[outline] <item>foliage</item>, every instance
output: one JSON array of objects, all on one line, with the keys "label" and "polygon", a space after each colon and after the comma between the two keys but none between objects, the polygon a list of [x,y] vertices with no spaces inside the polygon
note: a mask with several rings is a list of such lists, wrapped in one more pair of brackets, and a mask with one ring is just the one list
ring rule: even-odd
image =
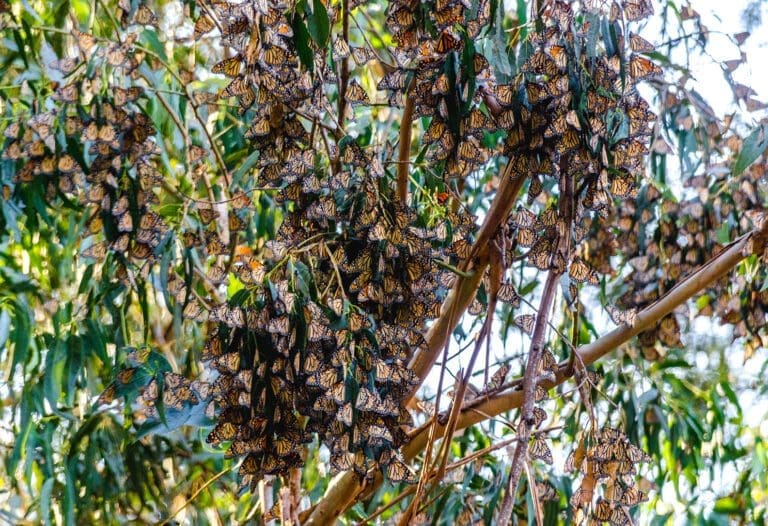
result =
[{"label": "foliage", "polygon": [[[747,110],[720,119],[697,91],[676,52],[706,53],[709,32],[689,5],[665,4],[659,14],[648,1],[519,4],[512,13],[499,1],[215,1],[64,0],[46,3],[0,0],[2,151],[0,162],[0,354],[7,383],[2,385],[3,519],[11,523],[242,522],[276,519],[289,523],[335,520],[461,524],[535,520],[538,524],[647,521],[666,523],[678,512],[699,523],[765,521],[766,429],[750,417],[765,389],[750,383],[734,353],[754,369],[765,370],[768,249],[766,230],[766,124],[757,92],[732,78],[744,58],[721,65],[736,102]],[[708,340],[696,329],[708,318],[734,328]],[[636,34],[648,20],[662,20],[661,44]],[[749,34],[730,38],[738,50]],[[432,368],[437,380],[422,387]]]}]

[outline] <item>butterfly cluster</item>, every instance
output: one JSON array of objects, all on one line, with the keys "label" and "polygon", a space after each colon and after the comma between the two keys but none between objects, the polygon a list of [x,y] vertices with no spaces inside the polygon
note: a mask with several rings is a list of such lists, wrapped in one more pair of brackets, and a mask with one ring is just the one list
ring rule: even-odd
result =
[{"label": "butterfly cluster", "polygon": [[[26,120],[12,123],[2,132],[7,140],[3,156],[20,164],[15,176],[21,184],[42,184],[49,199],[59,195],[77,198],[86,208],[88,218],[85,243],[80,255],[88,258],[103,259],[111,252],[117,255],[118,277],[126,279],[126,264],[130,261],[152,261],[167,229],[162,219],[150,208],[158,201],[154,191],[164,180],[151,159],[159,152],[154,141],[155,128],[138,104],[144,93],[140,87],[123,88],[104,84],[102,71],[129,73],[137,67],[141,58],[134,48],[136,33],[119,44],[99,43],[91,35],[72,30],[80,55],[52,62],[50,68],[64,75],[65,81],[56,85],[50,95],[51,109],[37,113]],[[80,149],[69,148],[70,143],[80,143]],[[91,68],[82,67],[86,59],[91,61]]]},{"label": "butterfly cluster", "polygon": [[[651,185],[640,193],[635,202],[627,201],[617,210],[617,220],[622,232],[620,239],[627,254],[630,271],[623,280],[628,290],[619,298],[619,303],[637,309],[651,304],[710,259],[723,250],[723,228],[728,230],[728,238],[732,239],[754,227],[748,217],[763,215],[764,194],[761,190],[761,181],[765,174],[765,167],[760,163],[736,177],[725,171],[721,174],[695,176],[685,182],[688,194],[680,202],[664,195]],[[738,275],[733,279],[717,285],[715,291],[698,303],[700,315],[717,316],[724,322],[735,325],[734,337],[747,337],[749,347],[755,349],[766,345],[765,315],[768,296],[761,289],[761,279],[751,282]],[[660,324],[638,335],[638,347],[646,359],[660,359],[666,348],[681,347],[679,322],[673,314],[661,319]],[[768,252],[757,250],[764,262],[768,256]]]},{"label": "butterfly cluster", "polygon": [[[584,524],[588,518],[618,526],[632,524],[628,509],[648,500],[647,495],[638,489],[636,482],[637,464],[651,462],[649,455],[633,444],[622,431],[606,427],[598,431],[589,445],[582,439],[566,460],[565,470],[569,473],[577,471],[583,474],[580,486],[573,494],[570,500],[575,522]],[[598,486],[602,492],[598,496]]]},{"label": "butterfly cluster", "polygon": [[[600,275],[589,257],[577,255],[577,246],[584,241],[593,217],[606,218],[615,199],[635,196],[634,184],[638,174],[642,173],[647,140],[655,117],[636,89],[636,83],[659,73],[658,67],[648,63],[652,71],[644,71],[640,66],[630,67],[628,76],[621,66],[625,51],[622,45],[597,50],[587,37],[597,29],[601,19],[600,14],[588,12],[576,18],[569,4],[553,1],[543,15],[545,28],[531,37],[530,54],[522,66],[522,73],[511,83],[489,87],[501,109],[498,116],[507,132],[505,147],[515,176],[529,176],[528,203],[540,203],[538,214],[523,206],[511,215],[507,224],[511,239],[510,248],[527,248],[528,263],[539,269],[567,270],[572,283],[597,283]],[[624,31],[619,18],[605,21],[621,36]],[[552,202],[554,185],[560,190],[556,202]],[[646,58],[632,54],[629,63]],[[600,265],[599,271],[610,271],[610,265]],[[636,34],[632,46],[638,46]],[[571,242],[563,243],[564,238],[571,238]],[[522,101],[515,93],[523,93]]]},{"label": "butterfly cluster", "polygon": [[[229,443],[228,455],[244,458],[240,469],[243,485],[253,485],[265,475],[283,474],[303,463],[303,447],[317,435],[329,450],[331,471],[353,470],[364,476],[376,462],[393,482],[416,480],[397,452],[411,417],[400,403],[415,385],[416,378],[406,366],[411,355],[426,344],[421,333],[427,320],[437,318],[448,280],[434,260],[459,252],[474,222],[465,214],[446,211],[446,219],[427,224],[415,211],[392,199],[383,160],[359,140],[344,140],[334,149],[329,164],[317,153],[313,139],[303,120],[317,114],[328,101],[321,84],[339,78],[331,65],[318,62],[311,71],[300,60],[285,5],[278,2],[215,3],[195,23],[199,37],[218,24],[222,29],[222,41],[234,54],[211,69],[232,79],[220,96],[237,98],[245,119],[253,119],[245,134],[259,153],[255,171],[262,186],[276,189],[275,200],[291,204],[273,240],[267,242],[263,259],[248,253],[236,256],[231,270],[246,289],[230,302],[212,307],[206,318],[217,326],[207,342],[203,358],[217,374],[211,392],[218,405],[217,425],[207,439],[214,445]],[[353,105],[364,102],[360,84],[347,85],[346,100]],[[336,61],[356,52],[338,40],[332,45]]]},{"label": "butterfly cluster", "polygon": [[[489,115],[480,108],[480,96],[474,84],[493,78],[489,62],[481,53],[475,51],[472,41],[490,21],[490,1],[483,0],[476,6],[461,0],[440,0],[434,3],[434,11],[426,15],[418,3],[406,1],[389,2],[387,24],[397,45],[393,53],[400,62],[398,66],[385,74],[378,84],[379,89],[391,92],[390,103],[398,106],[406,95],[414,106],[414,116],[431,116],[431,121],[422,138],[424,144],[429,146],[428,158],[435,163],[444,162],[444,175],[453,178],[463,178],[487,162],[492,151],[481,142],[485,133],[495,131],[497,127]],[[472,60],[460,60],[464,54],[469,54]]]}]

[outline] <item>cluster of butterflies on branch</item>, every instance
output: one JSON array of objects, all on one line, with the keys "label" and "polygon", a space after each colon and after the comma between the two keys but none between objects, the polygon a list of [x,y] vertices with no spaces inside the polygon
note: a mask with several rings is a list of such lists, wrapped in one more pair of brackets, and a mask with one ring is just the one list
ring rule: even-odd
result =
[{"label": "cluster of butterflies on branch", "polygon": [[606,427],[581,439],[566,460],[565,470],[568,474],[578,471],[582,474],[580,484],[571,497],[570,502],[575,523],[580,524],[588,523],[587,518],[591,518],[600,523],[607,522],[613,526],[625,526],[633,523],[628,509],[649,499],[636,485],[637,464],[651,462],[650,456],[629,441],[628,437],[620,430]]},{"label": "cluster of butterflies on branch", "polygon": [[[330,465],[332,472],[353,469],[364,476],[376,462],[393,482],[416,480],[397,452],[411,417],[400,402],[415,388],[415,378],[406,363],[425,343],[421,332],[427,320],[436,318],[451,275],[436,265],[436,260],[450,258],[457,264],[474,221],[466,212],[446,210],[444,217],[429,224],[413,210],[393,199],[383,161],[370,148],[347,136],[331,148],[330,159],[318,155],[316,126],[308,130],[303,123],[331,105],[324,84],[338,77],[320,53],[310,71],[297,55],[293,22],[284,3],[211,3],[196,22],[196,32],[200,37],[218,25],[225,43],[234,54],[211,69],[232,79],[219,96],[236,98],[248,125],[246,135],[260,154],[256,165],[260,184],[279,190],[274,199],[293,203],[265,254],[267,263],[247,253],[234,259],[232,270],[246,288],[226,304],[214,306],[207,319],[219,326],[209,336],[203,358],[219,373],[211,391],[220,409],[209,443],[230,442],[229,455],[244,458],[240,468],[243,485],[256,484],[265,474],[282,474],[303,463],[302,448],[317,433],[331,451]],[[352,82],[347,93],[350,105],[361,101]],[[333,46],[337,61],[349,56],[338,42]]]},{"label": "cluster of butterflies on branch", "polygon": [[[49,201],[59,195],[76,198],[86,208],[86,244],[81,253],[84,257],[104,260],[108,253],[114,254],[118,278],[127,282],[130,262],[152,262],[168,231],[167,225],[152,208],[158,201],[155,191],[164,181],[152,158],[160,153],[154,140],[155,127],[136,102],[145,95],[142,88],[107,85],[102,81],[102,67],[128,74],[136,68],[141,59],[132,48],[136,35],[119,44],[101,44],[91,35],[74,30],[79,55],[54,61],[47,66],[65,77],[65,83],[54,83],[48,97],[54,105],[25,119],[13,122],[2,132],[7,141],[2,158],[21,163],[14,177],[17,183],[40,185]],[[88,59],[92,68],[82,67]],[[149,272],[149,265],[143,265],[143,271]]]},{"label": "cluster of butterflies on branch", "polygon": [[[766,196],[761,186],[766,174],[764,165],[758,163],[734,178],[728,170],[692,177],[685,182],[692,194],[679,202],[663,200],[660,192],[653,186],[646,187],[635,200],[622,203],[615,211],[615,219],[622,231],[622,246],[628,257],[630,272],[623,278],[627,290],[617,302],[621,305],[642,308],[652,303],[714,256],[723,251],[726,243],[749,231],[764,217],[763,208]],[[765,277],[759,275],[750,280],[742,275],[719,283],[697,303],[698,315],[720,318],[722,322],[734,325],[733,338],[746,338],[747,357],[756,349],[768,345],[765,313],[768,306],[768,294],[762,285]],[[638,335],[637,346],[646,360],[662,359],[667,348],[681,348],[679,314],[685,319],[690,314],[687,305],[663,318],[660,323]],[[758,255],[762,261],[768,261],[768,251],[764,248]],[[657,224],[656,229],[648,231],[647,224]],[[592,237],[590,243],[598,242]]]},{"label": "cluster of butterflies on branch", "polygon": [[[486,166],[494,154],[507,157],[512,176],[528,179],[528,203],[512,213],[505,225],[504,261],[524,260],[537,269],[568,273],[574,290],[581,283],[597,284],[610,267],[585,239],[595,224],[605,233],[615,197],[632,199],[655,117],[636,90],[636,82],[658,76],[662,70],[642,55],[653,47],[625,26],[652,13],[648,0],[587,4],[577,17],[568,2],[547,2],[541,25],[520,47],[518,74],[503,84],[477,46],[492,22],[490,0],[391,1],[386,10],[386,24],[397,46],[387,52],[395,64],[385,64],[372,48],[318,35],[319,8],[288,0],[200,1],[193,37],[199,41],[216,29],[227,55],[210,70],[229,79],[217,98],[236,100],[245,135],[259,155],[253,168],[260,186],[275,189],[274,198],[287,211],[275,236],[260,254],[230,246],[217,232],[219,226],[232,233],[247,229],[243,211],[253,204],[243,191],[234,194],[226,221],[217,222],[222,207],[196,202],[200,230],[183,232],[184,246],[216,260],[205,279],[215,287],[234,276],[244,287],[222,303],[203,301],[190,279],[169,273],[168,300],[183,306],[184,317],[210,323],[203,358],[214,377],[210,385],[188,383],[173,375],[148,386],[141,398],[147,417],[155,417],[161,397],[173,408],[215,401],[217,424],[207,439],[212,445],[229,444],[228,455],[241,459],[242,485],[253,486],[265,475],[281,475],[304,463],[304,447],[316,434],[329,447],[332,472],[353,469],[363,477],[376,465],[394,482],[417,480],[398,452],[412,418],[402,405],[418,383],[407,363],[426,346],[422,333],[428,321],[440,316],[440,307],[456,276],[445,268],[458,265],[469,255],[475,219],[457,202],[450,201],[430,216],[394,198],[391,149],[345,133],[346,120],[372,100],[361,84],[342,75],[350,56],[359,69],[376,59],[385,71],[377,86],[391,107],[413,106],[415,116],[430,119],[422,137],[426,160],[449,186]],[[143,111],[146,95],[139,86],[110,88],[100,83],[102,68],[132,79],[145,56],[135,44],[136,32],[114,44],[73,29],[79,55],[52,64],[67,80],[49,93],[52,108],[6,128],[4,158],[20,163],[17,179],[22,183],[44,180],[50,194],[77,195],[88,210],[88,236],[82,256],[102,259],[112,253],[118,263],[117,277],[130,285],[132,261],[141,264],[146,276],[174,232],[153,208],[164,179],[158,168],[154,126]],[[155,24],[153,12],[121,1],[121,24]],[[499,287],[499,299],[517,308],[521,300],[510,279]],[[124,370],[102,400],[108,403],[141,367]],[[203,148],[188,148],[192,171],[205,170]],[[338,7],[323,4],[331,29],[342,17]],[[516,320],[522,331],[531,332],[535,317],[527,313]],[[339,96],[344,98],[341,116],[332,113]],[[478,297],[470,311],[480,313],[483,298]],[[365,2],[352,2],[346,9],[365,9]],[[551,374],[555,361],[550,359],[541,374]],[[546,462],[548,449],[533,447]],[[614,251],[609,235],[603,245]],[[538,410],[537,425],[547,416]],[[68,147],[80,139],[82,149]]]},{"label": "cluster of butterflies on branch", "polygon": [[[284,3],[220,3],[205,5],[195,27],[197,37],[217,27],[233,55],[212,68],[231,79],[219,96],[236,98],[249,125],[246,133],[260,153],[257,167],[261,183],[280,190],[277,199],[295,203],[269,247],[269,265],[264,266],[251,255],[235,260],[234,271],[248,291],[213,310],[209,320],[219,324],[208,340],[205,357],[220,374],[212,391],[222,409],[209,440],[213,443],[231,442],[230,455],[246,457],[241,467],[244,484],[253,484],[265,474],[280,474],[302,463],[302,446],[318,432],[330,449],[332,471],[353,468],[363,476],[376,462],[394,482],[414,479],[396,452],[410,416],[399,407],[415,381],[406,368],[409,357],[425,344],[419,333],[426,321],[439,315],[439,305],[452,280],[449,274],[436,268],[434,260],[466,257],[472,219],[448,210],[444,221],[428,226],[412,210],[392,198],[391,180],[382,157],[350,137],[340,137],[324,159],[317,154],[318,125],[304,126],[326,114],[330,105],[328,84],[339,82],[338,62],[350,55],[349,43],[336,39],[331,56],[317,53],[310,69],[299,55],[295,36],[297,24]],[[634,87],[638,81],[658,75],[661,69],[639,54],[648,51],[651,44],[631,34],[628,74],[622,69],[624,24],[650,14],[633,11],[634,1],[607,15],[612,31],[588,29],[604,20],[597,11],[578,23],[569,4],[554,2],[543,16],[545,29],[532,35],[520,73],[510,84],[497,84],[488,62],[471,44],[489,22],[490,6],[482,1],[477,8],[457,1],[436,3],[432,13],[413,2],[391,2],[387,10],[387,23],[398,46],[391,54],[398,64],[389,67],[377,87],[393,93],[388,99],[394,107],[411,97],[415,115],[432,118],[422,140],[431,148],[427,160],[442,165],[445,177],[462,178],[486,163],[493,151],[481,144],[486,134],[502,130],[508,136],[499,151],[510,159],[514,175],[530,178],[529,203],[547,203],[538,214],[524,207],[509,218],[510,256],[518,248],[528,249],[527,260],[537,268],[567,270],[574,283],[598,283],[598,274],[576,250],[560,253],[557,240],[569,235],[560,207],[550,205],[552,188],[567,177],[574,182],[575,217],[607,216],[614,197],[631,197],[636,176],[641,171],[653,115]],[[351,82],[345,94],[351,106],[370,102],[359,84]],[[520,298],[508,282],[502,299],[516,306]],[[583,242],[587,229],[581,224],[574,228],[575,244]],[[520,317],[519,326],[530,331],[534,316]],[[596,47],[590,34],[599,34],[604,44]],[[339,15],[328,5],[331,22]],[[459,22],[469,22],[466,31],[458,29]]]}]

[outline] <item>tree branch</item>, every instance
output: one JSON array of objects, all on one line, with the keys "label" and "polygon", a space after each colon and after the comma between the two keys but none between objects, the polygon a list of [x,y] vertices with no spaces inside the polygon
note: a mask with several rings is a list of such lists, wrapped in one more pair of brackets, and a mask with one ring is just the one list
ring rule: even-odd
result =
[{"label": "tree branch", "polygon": [[[533,425],[536,388],[538,384],[539,368],[544,351],[546,328],[560,277],[565,272],[565,265],[555,264],[549,271],[540,302],[532,335],[530,349],[523,378],[523,399],[519,425],[517,431],[519,439],[516,445],[510,469],[507,491],[502,502],[497,523],[504,526],[510,522],[516,498],[518,485],[522,470],[527,464],[528,443]],[[562,170],[560,180],[559,216],[566,226],[564,235],[560,235],[558,241],[558,254],[564,262],[570,261],[571,251],[571,232],[574,208],[574,180],[567,170]]]},{"label": "tree branch", "polygon": [[522,412],[518,429],[518,440],[512,460],[507,491],[502,503],[497,523],[502,526],[509,523],[514,505],[517,486],[527,454],[531,428],[531,421],[535,404],[535,393],[538,382],[538,369],[544,349],[546,331],[548,319],[561,273],[553,269],[549,271],[540,303],[531,340],[530,349],[523,378],[522,394],[523,392]]},{"label": "tree branch", "polygon": [[407,94],[404,109],[400,125],[397,176],[397,198],[403,205],[407,205],[408,187],[408,177],[410,165],[411,129],[414,111],[414,98]]},{"label": "tree branch", "polygon": [[[590,365],[628,341],[639,333],[651,327],[677,307],[701,291],[709,287],[726,274],[749,254],[748,247],[758,249],[760,244],[768,235],[768,220],[760,230],[755,230],[741,237],[654,303],[638,313],[634,327],[620,326],[597,340],[578,349],[579,358],[585,365]],[[354,472],[345,472],[335,477],[322,500],[310,511],[304,525],[329,525],[355,502],[360,494],[366,489],[373,491],[381,482],[380,476],[366,488]],[[475,407],[462,410],[455,429],[460,430],[521,406],[524,392],[517,390],[499,393]],[[406,460],[412,459],[426,446],[430,426],[426,425],[416,430],[411,439],[402,449]],[[562,383],[570,377],[567,370],[567,361],[558,367],[555,381],[544,382],[542,387],[551,388]],[[437,424],[434,437],[438,438],[444,435],[445,427]],[[750,243],[754,239],[759,243]]]}]

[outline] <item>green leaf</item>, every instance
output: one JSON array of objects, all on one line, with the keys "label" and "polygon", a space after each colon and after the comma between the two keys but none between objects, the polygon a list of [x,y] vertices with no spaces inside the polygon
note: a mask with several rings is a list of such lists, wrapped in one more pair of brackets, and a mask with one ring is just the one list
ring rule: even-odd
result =
[{"label": "green leaf", "polygon": [[310,35],[304,22],[297,12],[292,19],[292,26],[294,33],[294,41],[296,45],[298,56],[302,64],[312,73],[314,69],[314,54],[309,45]]},{"label": "green leaf", "polygon": [[718,499],[715,503],[713,512],[732,515],[737,514],[741,515],[742,511],[741,507],[737,501],[732,497],[726,497]]},{"label": "green leaf", "polygon": [[233,181],[233,184],[239,184],[245,174],[255,165],[258,160],[260,154],[260,150],[255,150],[250,154],[246,158],[234,172],[232,177]]},{"label": "green leaf", "polygon": [[55,480],[54,478],[47,478],[43,484],[40,493],[40,513],[45,525],[51,524],[50,515],[50,508],[52,491]]},{"label": "green leaf", "polygon": [[330,34],[330,23],[327,11],[321,0],[313,0],[311,10],[305,10],[307,17],[308,30],[313,40],[318,46],[323,47],[327,44]]},{"label": "green leaf", "polygon": [[761,155],[768,147],[768,125],[763,125],[752,132],[744,141],[740,152],[733,167],[733,176],[735,177],[739,175]]}]

